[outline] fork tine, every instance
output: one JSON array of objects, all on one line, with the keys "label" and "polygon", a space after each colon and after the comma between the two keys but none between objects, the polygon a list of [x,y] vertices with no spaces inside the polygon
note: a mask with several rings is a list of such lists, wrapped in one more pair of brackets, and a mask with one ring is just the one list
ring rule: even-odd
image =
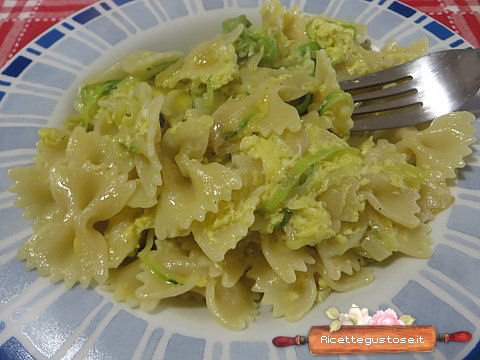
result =
[{"label": "fork tine", "polygon": [[416,125],[425,122],[433,120],[434,116],[425,108],[420,108],[418,109],[410,110],[388,115],[383,115],[373,116],[370,118],[359,120],[354,120],[354,127],[349,130],[354,132],[359,131],[363,131],[394,128]]},{"label": "fork tine", "polygon": [[346,80],[339,83],[341,89],[345,91],[349,91],[366,87],[394,82],[405,78],[411,75],[408,71],[410,64],[406,62],[405,64],[392,68],[374,73],[364,76],[349,80]]},{"label": "fork tine", "polygon": [[[377,99],[383,100],[369,104],[364,104],[354,110],[353,115],[364,114],[354,121],[354,126],[350,131],[360,131],[393,128],[414,125],[433,120],[437,117],[458,109],[472,96],[478,91],[480,84],[480,49],[456,49],[442,51],[427,55],[399,66],[340,83],[340,88],[345,91],[364,89],[364,94],[353,95],[354,102],[359,102]],[[403,82],[396,86],[378,90],[380,85],[388,84],[410,77],[410,81]],[[381,111],[398,109],[403,107],[401,111],[385,113]],[[403,97],[387,98],[390,96],[403,93]],[[406,106],[416,104],[423,104],[413,109]],[[415,94],[405,93],[410,90],[418,90]]]},{"label": "fork tine", "polygon": [[384,89],[377,90],[365,93],[351,96],[354,102],[360,102],[368,100],[378,99],[390,96],[404,93],[409,91],[414,90],[418,81],[412,80],[407,82],[391,87]]},{"label": "fork tine", "polygon": [[379,112],[384,111],[391,110],[417,104],[422,103],[421,99],[418,95],[418,93],[414,93],[398,99],[390,100],[387,99],[386,101],[378,103],[374,103],[369,105],[360,106],[354,109],[353,115],[357,115],[362,114]]}]

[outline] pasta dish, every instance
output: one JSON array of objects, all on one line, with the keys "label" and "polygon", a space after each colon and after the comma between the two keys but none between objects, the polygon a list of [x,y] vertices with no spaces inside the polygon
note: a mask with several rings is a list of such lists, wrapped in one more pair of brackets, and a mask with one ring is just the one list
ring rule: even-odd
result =
[{"label": "pasta dish", "polygon": [[325,17],[307,15],[294,8],[287,10],[277,1],[264,3],[261,9],[262,25],[253,24],[243,15],[223,21],[220,35],[194,47],[189,53],[140,51],[125,56],[81,85],[74,105],[75,114],[67,117],[62,128],[41,128],[34,165],[11,169],[9,175],[15,182],[10,190],[18,194],[17,206],[24,208],[25,217],[34,221],[33,234],[17,252],[29,268],[56,282],[63,280],[67,287],[102,285],[118,300],[150,312],[162,299],[180,296],[204,301],[213,316],[224,326],[238,331],[254,320],[259,303],[273,306],[273,316],[296,322],[333,291],[346,292],[374,281],[371,265],[398,253],[418,258],[428,258],[432,254],[428,222],[454,202],[445,181],[454,178],[474,140],[473,114],[462,112],[445,115],[424,126],[381,131],[365,134],[350,134],[354,105],[351,95],[340,90],[339,81],[395,66],[427,53],[425,39],[403,48],[393,43],[373,52],[366,40],[366,26]]}]

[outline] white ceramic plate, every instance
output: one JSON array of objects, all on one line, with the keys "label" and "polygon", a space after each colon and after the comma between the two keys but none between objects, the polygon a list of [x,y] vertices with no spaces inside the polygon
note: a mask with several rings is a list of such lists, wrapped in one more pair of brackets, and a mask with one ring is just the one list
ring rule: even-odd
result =
[{"label": "white ceramic plate", "polygon": [[[95,4],[66,19],[44,33],[13,58],[0,72],[0,359],[88,358],[93,359],[246,359],[311,359],[307,346],[283,349],[274,348],[270,341],[277,335],[306,335],[310,326],[329,324],[323,312],[329,306],[334,305],[346,312],[353,302],[372,311],[389,307],[417,317],[417,324],[434,324],[438,332],[471,331],[474,340],[465,344],[439,344],[433,353],[383,356],[389,359],[461,359],[470,354],[469,359],[479,359],[480,315],[480,282],[477,274],[480,269],[480,181],[479,144],[472,146],[477,151],[468,158],[468,166],[459,173],[458,186],[452,189],[457,200],[454,206],[439,215],[433,223],[434,255],[428,260],[401,258],[376,271],[376,282],[364,288],[347,294],[334,294],[324,303],[316,306],[304,319],[296,323],[272,318],[269,307],[262,306],[257,320],[242,332],[232,332],[219,326],[204,307],[165,306],[153,314],[146,314],[113,302],[111,296],[97,289],[84,289],[78,286],[70,290],[25,270],[25,264],[14,259],[16,250],[31,233],[30,223],[22,219],[21,211],[13,206],[14,196],[6,191],[10,185],[5,173],[10,166],[31,164],[39,126],[59,126],[71,110],[76,89],[87,75],[107,66],[120,56],[138,49],[167,50],[183,50],[218,33],[223,19],[243,13],[258,22],[259,0],[107,0]],[[378,47],[394,39],[405,45],[424,36],[429,39],[431,50],[469,47],[468,43],[432,19],[396,1],[348,0],[282,0],[288,6],[297,5],[306,12],[318,13],[367,24],[373,44]],[[478,114],[480,106],[479,94],[467,107]]]}]

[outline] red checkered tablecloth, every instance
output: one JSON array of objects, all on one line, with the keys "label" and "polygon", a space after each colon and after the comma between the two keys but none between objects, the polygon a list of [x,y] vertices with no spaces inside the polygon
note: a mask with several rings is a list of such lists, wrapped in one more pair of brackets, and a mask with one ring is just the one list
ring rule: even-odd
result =
[{"label": "red checkered tablecloth", "polygon": [[[96,1],[94,0],[5,0],[0,3],[0,67],[18,51],[45,30],[59,21],[80,9]],[[476,47],[480,47],[480,0],[403,0],[403,2],[423,12],[437,20],[461,35]]]}]

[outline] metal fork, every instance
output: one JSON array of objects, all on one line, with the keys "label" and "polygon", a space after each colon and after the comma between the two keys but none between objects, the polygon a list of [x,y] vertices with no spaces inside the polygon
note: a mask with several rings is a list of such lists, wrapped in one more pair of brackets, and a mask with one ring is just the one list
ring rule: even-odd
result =
[{"label": "metal fork", "polygon": [[480,86],[480,49],[458,49],[436,52],[398,66],[340,83],[341,89],[351,93],[356,106],[353,114],[354,126],[350,131],[361,131],[394,128],[420,124],[432,120],[437,117],[459,109],[465,102],[477,92]]}]

